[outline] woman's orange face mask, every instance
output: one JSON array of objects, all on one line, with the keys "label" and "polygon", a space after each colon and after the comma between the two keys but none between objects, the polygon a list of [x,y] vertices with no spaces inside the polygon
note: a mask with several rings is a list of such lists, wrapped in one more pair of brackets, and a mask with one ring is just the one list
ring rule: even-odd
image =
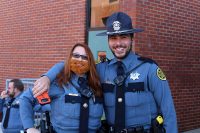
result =
[{"label": "woman's orange face mask", "polygon": [[89,70],[89,64],[87,60],[79,60],[72,58],[70,60],[70,65],[71,71],[72,71],[76,74],[81,75],[87,73]]}]

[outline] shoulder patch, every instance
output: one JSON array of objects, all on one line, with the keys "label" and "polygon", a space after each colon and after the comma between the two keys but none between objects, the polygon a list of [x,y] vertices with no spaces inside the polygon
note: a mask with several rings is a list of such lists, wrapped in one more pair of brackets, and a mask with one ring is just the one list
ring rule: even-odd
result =
[{"label": "shoulder patch", "polygon": [[159,68],[157,68],[157,75],[160,80],[166,80],[166,77],[162,70]]}]

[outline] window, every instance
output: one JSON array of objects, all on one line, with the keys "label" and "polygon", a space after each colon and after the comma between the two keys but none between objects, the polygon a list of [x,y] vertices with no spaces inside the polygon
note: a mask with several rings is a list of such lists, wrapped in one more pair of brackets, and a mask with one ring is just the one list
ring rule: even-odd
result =
[{"label": "window", "polygon": [[[24,85],[24,89],[26,90],[28,88],[33,88],[34,84],[34,82],[38,79],[32,78],[22,78],[20,79]],[[5,87],[6,91],[8,89],[8,85],[11,79],[6,79],[6,89]]]},{"label": "window", "polygon": [[91,0],[91,17],[90,28],[94,28],[105,27],[106,20],[108,17],[109,16],[114,12],[119,10],[119,0]]}]

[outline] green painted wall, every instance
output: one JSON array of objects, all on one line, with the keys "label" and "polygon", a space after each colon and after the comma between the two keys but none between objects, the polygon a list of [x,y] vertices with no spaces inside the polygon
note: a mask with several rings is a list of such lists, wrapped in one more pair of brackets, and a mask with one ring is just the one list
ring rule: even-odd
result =
[{"label": "green painted wall", "polygon": [[107,36],[96,36],[97,33],[103,32],[106,30],[103,30],[99,31],[89,31],[89,38],[88,40],[90,49],[92,50],[93,55],[96,61],[98,56],[98,51],[106,51],[106,54],[108,59],[112,59],[114,57],[112,53],[109,48],[107,38]]}]

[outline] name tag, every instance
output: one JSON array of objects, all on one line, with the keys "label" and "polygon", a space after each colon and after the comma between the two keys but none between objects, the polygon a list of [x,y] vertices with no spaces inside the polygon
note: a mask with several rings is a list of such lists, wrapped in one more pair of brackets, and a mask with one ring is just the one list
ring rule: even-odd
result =
[{"label": "name tag", "polygon": [[78,94],[70,93],[67,95],[74,96],[80,96]]}]

